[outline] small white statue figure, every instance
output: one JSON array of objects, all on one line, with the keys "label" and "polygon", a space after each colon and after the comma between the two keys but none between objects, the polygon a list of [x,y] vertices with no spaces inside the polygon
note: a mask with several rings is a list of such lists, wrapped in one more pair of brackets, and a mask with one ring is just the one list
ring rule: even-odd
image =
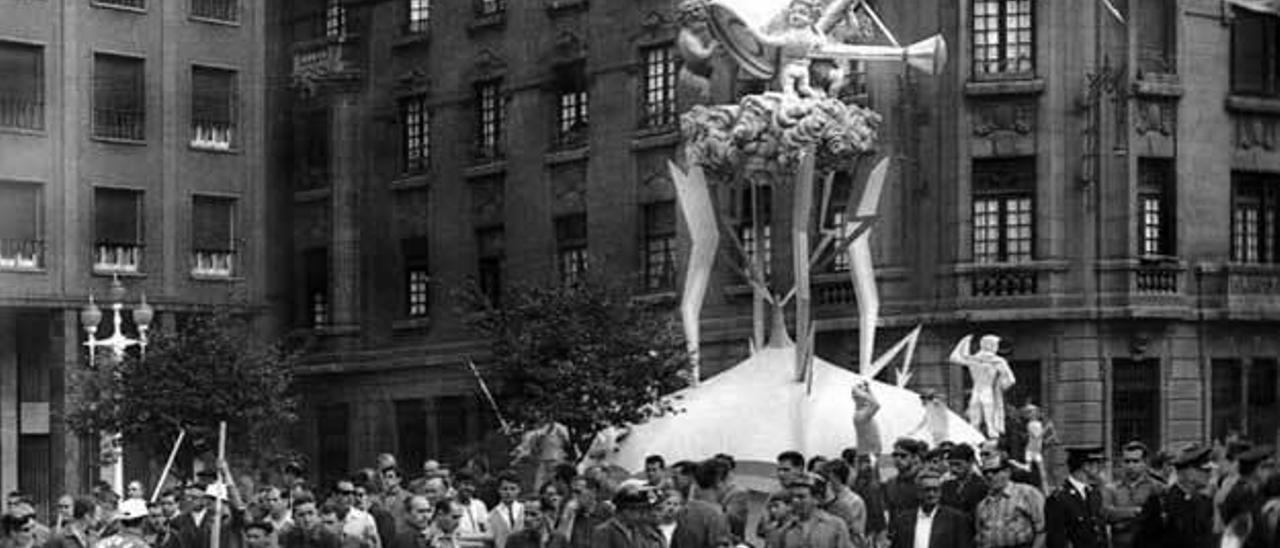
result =
[{"label": "small white statue figure", "polygon": [[961,339],[954,349],[950,357],[950,363],[967,367],[974,383],[967,412],[967,417],[971,424],[992,439],[997,438],[1005,432],[1005,421],[1003,393],[1015,384],[1016,380],[1006,361],[997,354],[1000,338],[994,335],[985,335],[980,340],[978,353],[970,354],[972,334]]}]

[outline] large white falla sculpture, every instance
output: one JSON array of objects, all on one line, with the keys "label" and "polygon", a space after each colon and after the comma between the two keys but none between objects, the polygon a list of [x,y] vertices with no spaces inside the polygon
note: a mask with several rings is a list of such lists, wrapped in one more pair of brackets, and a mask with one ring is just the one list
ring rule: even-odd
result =
[{"label": "large white falla sculpture", "polygon": [[[916,433],[926,413],[917,393],[872,380],[879,371],[900,354],[909,365],[920,328],[873,360],[879,303],[870,248],[870,235],[890,166],[888,157],[875,160],[871,169],[857,169],[858,161],[873,159],[880,117],[874,111],[840,100],[849,61],[897,62],[932,73],[945,62],[945,43],[937,36],[903,47],[852,44],[832,37],[831,30],[867,15],[893,40],[869,6],[858,0],[684,0],[677,10],[683,29],[677,42],[686,59],[686,78],[709,80],[717,49],[722,47],[734,66],[773,85],[769,91],[744,96],[737,104],[697,104],[681,117],[682,156],[668,164],[691,242],[681,304],[682,320],[693,365],[690,378],[699,379],[700,315],[718,250],[735,255],[734,267],[765,307],[756,307],[756,325],[771,324],[769,340],[753,340],[753,357],[675,395],[683,412],[634,425],[609,460],[632,471],[638,469],[649,452],[662,454],[670,460],[701,459],[720,452],[769,463],[784,448],[832,455],[851,445],[875,454],[897,437]],[[810,269],[832,260],[836,254],[846,255],[858,305],[859,347],[857,374],[813,357],[814,331],[810,313]],[[763,188],[790,205],[791,277],[771,276],[761,263],[763,232],[754,218],[747,235],[718,214],[717,200],[734,195],[755,202]],[[844,226],[827,226],[836,172],[867,174],[846,205]],[[948,421],[947,436],[957,442],[979,442],[983,436],[957,416]],[[784,308],[794,305],[794,341],[786,329]],[[814,218],[823,220],[823,227],[810,226]]]}]

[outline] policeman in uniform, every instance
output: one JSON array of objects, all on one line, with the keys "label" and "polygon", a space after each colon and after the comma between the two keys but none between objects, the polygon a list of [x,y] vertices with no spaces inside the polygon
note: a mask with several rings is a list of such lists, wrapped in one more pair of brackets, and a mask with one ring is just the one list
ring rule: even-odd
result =
[{"label": "policeman in uniform", "polygon": [[1048,497],[1045,504],[1046,548],[1108,548],[1109,544],[1103,509],[1102,495],[1098,487],[1106,460],[1105,452],[1101,446],[1067,447],[1067,463],[1069,475],[1061,486]]},{"label": "policeman in uniform", "polygon": [[1211,448],[1200,444],[1192,444],[1181,451],[1174,459],[1173,464],[1176,470],[1176,482],[1161,494],[1148,498],[1139,517],[1139,528],[1135,544],[1136,548],[1209,548],[1215,546],[1213,528],[1213,500],[1202,492],[1208,483],[1211,467]]}]

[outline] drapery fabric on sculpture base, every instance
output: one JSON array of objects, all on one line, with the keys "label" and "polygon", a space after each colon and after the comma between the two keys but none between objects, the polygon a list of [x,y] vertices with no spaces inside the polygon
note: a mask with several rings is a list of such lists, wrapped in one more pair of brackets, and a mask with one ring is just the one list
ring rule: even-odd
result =
[{"label": "drapery fabric on sculpture base", "polygon": [[[744,487],[766,490],[775,487],[775,457],[784,450],[797,450],[806,455],[837,457],[844,448],[858,445],[853,420],[854,404],[850,397],[850,387],[864,377],[815,357],[813,362],[813,393],[806,396],[804,383],[796,383],[794,377],[795,348],[788,346],[760,348],[752,357],[713,377],[673,395],[681,412],[634,426],[608,461],[634,473],[642,471],[645,456],[659,453],[669,462],[704,459],[723,452],[736,457],[738,483]],[[873,380],[869,384],[881,407],[874,420],[880,432],[881,448],[890,448],[898,437],[930,438],[928,428],[921,428],[926,413],[918,393]],[[985,438],[960,416],[948,410],[947,438],[954,442],[976,444]]]}]

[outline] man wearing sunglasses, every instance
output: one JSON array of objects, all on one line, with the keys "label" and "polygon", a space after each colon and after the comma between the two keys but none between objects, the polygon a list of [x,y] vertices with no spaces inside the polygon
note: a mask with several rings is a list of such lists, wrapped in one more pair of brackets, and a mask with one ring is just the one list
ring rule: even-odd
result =
[{"label": "man wearing sunglasses", "polygon": [[371,515],[360,508],[360,501],[363,497],[352,481],[344,480],[336,483],[334,500],[337,505],[337,517],[340,522],[340,528],[344,538],[352,539],[372,548],[381,548],[381,542],[376,523]]},{"label": "man wearing sunglasses", "polygon": [[1135,544],[1138,523],[1137,519],[1143,506],[1150,497],[1159,494],[1163,489],[1163,485],[1154,479],[1149,472],[1147,463],[1148,447],[1140,441],[1132,441],[1123,446],[1121,476],[1119,481],[1110,484],[1103,491],[1103,501],[1104,513],[1111,526],[1112,548],[1133,548]]}]

